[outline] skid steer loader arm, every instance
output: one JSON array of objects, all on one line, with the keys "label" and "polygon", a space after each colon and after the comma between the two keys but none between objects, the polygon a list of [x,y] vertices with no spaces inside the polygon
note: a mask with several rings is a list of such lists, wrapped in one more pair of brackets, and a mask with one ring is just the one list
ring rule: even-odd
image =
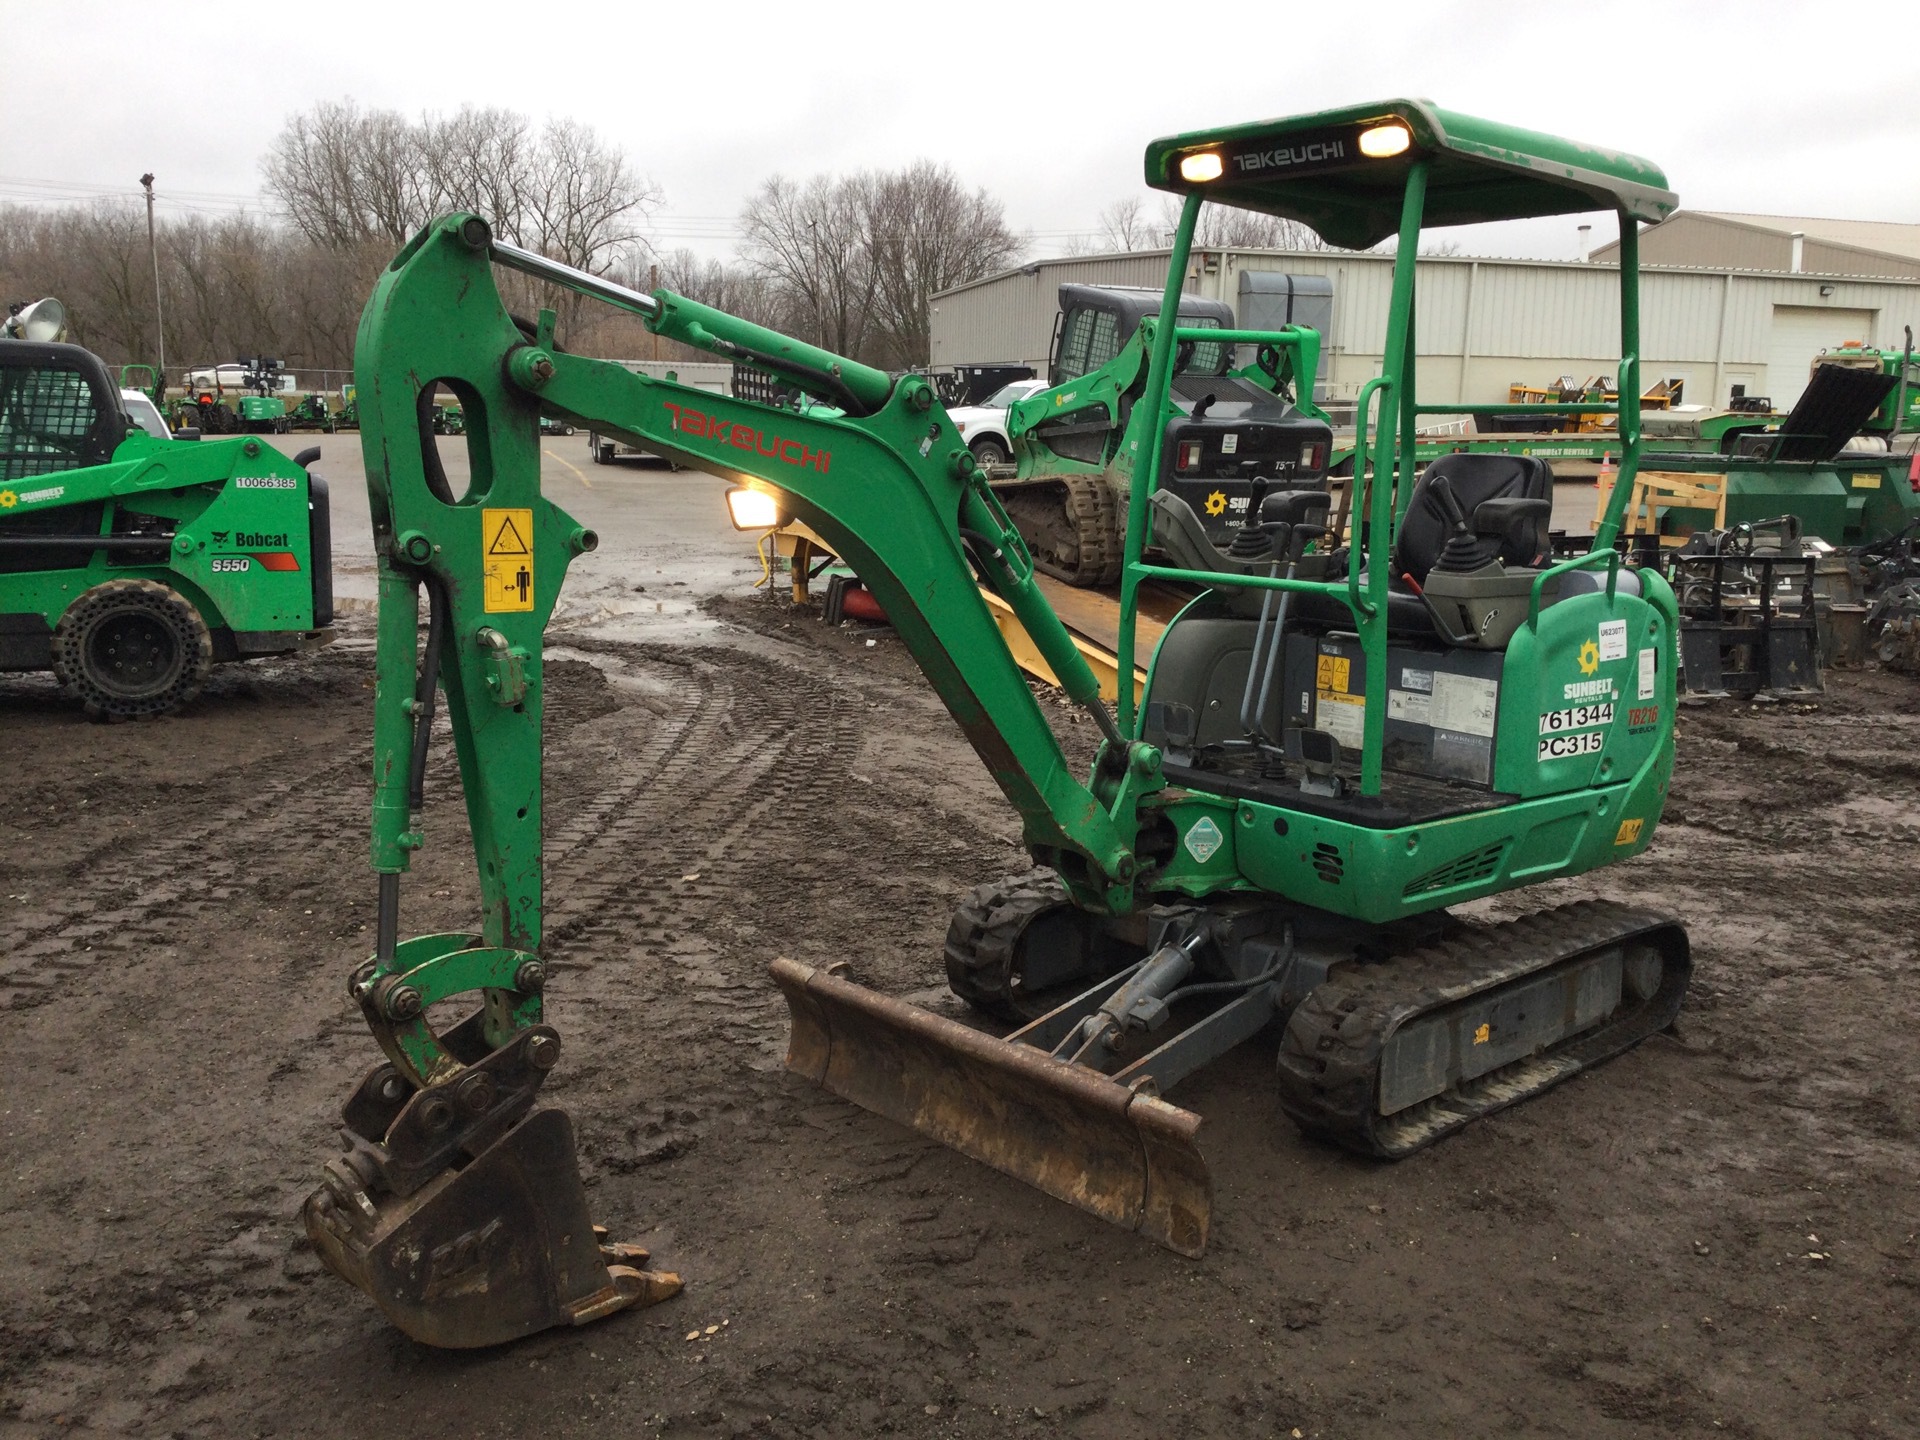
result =
[{"label": "skid steer loader arm", "polygon": [[[308,1229],[321,1255],[410,1335],[436,1345],[484,1345],[671,1296],[679,1279],[647,1270],[645,1253],[606,1244],[588,1219],[566,1115],[535,1108],[539,1088],[560,1057],[560,1037],[543,1017],[541,826],[542,637],[568,566],[598,540],[540,494],[538,419],[547,412],[665,453],[678,462],[772,492],[857,568],[1022,819],[1028,849],[1060,873],[1084,909],[1124,914],[1134,905],[1134,837],[1161,784],[1157,751],[1122,739],[1098,697],[1097,682],[1033,582],[1031,560],[924,378],[892,378],[665,292],[643,296],[495,241],[479,216],[452,215],[423,230],[386,270],[362,318],[355,368],[380,583],[372,858],[380,883],[377,949],[349,986],[385,1056],[344,1108],[344,1150],[307,1206]],[[712,395],[560,351],[550,310],[532,327],[509,316],[493,280],[499,262],[640,313],[657,332],[767,370],[843,408],[801,412]],[[400,879],[419,846],[423,767],[438,694],[444,691],[476,853],[483,911],[474,932],[400,939]],[[1107,738],[1089,784],[1075,777],[976,587],[976,572],[1013,607],[1074,700],[1090,708]],[[859,1074],[873,1056],[914,1067],[911,1007],[875,996],[835,1025],[835,1072]],[[440,463],[430,421],[439,386],[462,402],[472,480],[456,495]],[[1204,1232],[1204,1171],[1187,1129],[1158,1127],[1151,1153],[1180,1155],[1183,1225]],[[986,1058],[928,1063],[973,1064],[988,1081],[998,1062]],[[425,645],[418,636],[421,592],[429,614]],[[443,1001],[466,1006],[440,1028]],[[1139,1163],[1120,1183],[1140,1189]]]}]

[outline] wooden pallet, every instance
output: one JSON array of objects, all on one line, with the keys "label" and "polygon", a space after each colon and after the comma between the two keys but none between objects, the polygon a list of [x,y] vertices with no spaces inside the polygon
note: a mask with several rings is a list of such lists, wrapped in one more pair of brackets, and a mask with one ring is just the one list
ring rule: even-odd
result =
[{"label": "wooden pallet", "polygon": [[[1725,528],[1727,500],[1725,475],[1654,471],[1643,471],[1636,474],[1622,523],[1621,536],[1660,535],[1660,511],[1664,509],[1711,510],[1714,516],[1713,529]],[[1597,530],[1613,494],[1610,487],[1599,491],[1594,523]],[[1688,537],[1678,535],[1659,536],[1662,546],[1680,546]]]}]

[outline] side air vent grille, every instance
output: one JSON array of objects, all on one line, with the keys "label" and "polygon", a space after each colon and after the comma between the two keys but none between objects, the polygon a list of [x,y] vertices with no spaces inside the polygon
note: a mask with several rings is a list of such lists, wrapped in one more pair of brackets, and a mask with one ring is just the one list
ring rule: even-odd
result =
[{"label": "side air vent grille", "polygon": [[1423,875],[1406,886],[1403,895],[1408,898],[1484,881],[1496,873],[1506,850],[1506,842],[1500,842],[1471,853]]},{"label": "side air vent grille", "polygon": [[1330,884],[1339,885],[1343,879],[1344,859],[1338,848],[1326,842],[1319,842],[1315,846],[1311,864],[1321,879]]}]

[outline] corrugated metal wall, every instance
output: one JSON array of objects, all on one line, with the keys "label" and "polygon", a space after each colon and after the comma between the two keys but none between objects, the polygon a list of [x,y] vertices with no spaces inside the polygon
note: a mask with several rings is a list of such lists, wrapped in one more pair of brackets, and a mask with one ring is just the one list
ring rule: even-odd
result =
[{"label": "corrugated metal wall", "polygon": [[[1485,403],[1505,399],[1509,385],[1613,374],[1620,354],[1616,271],[1605,265],[1431,257],[1419,262],[1416,326],[1421,399]],[[1648,383],[1673,374],[1686,378],[1690,402],[1723,405],[1733,382],[1765,394],[1773,306],[1789,305],[1872,311],[1876,317],[1869,343],[1898,344],[1903,324],[1920,328],[1920,283],[1721,271],[1656,270],[1642,276],[1642,372]],[[1158,287],[1163,283],[1167,251],[1045,262],[934,297],[932,308],[932,358],[935,365],[1013,360],[1044,368],[1061,282]],[[1333,326],[1325,338],[1332,395],[1350,398],[1380,367],[1392,281],[1389,256],[1335,252],[1242,251],[1195,254],[1187,289],[1235,304],[1241,269],[1330,276],[1334,284]]]}]

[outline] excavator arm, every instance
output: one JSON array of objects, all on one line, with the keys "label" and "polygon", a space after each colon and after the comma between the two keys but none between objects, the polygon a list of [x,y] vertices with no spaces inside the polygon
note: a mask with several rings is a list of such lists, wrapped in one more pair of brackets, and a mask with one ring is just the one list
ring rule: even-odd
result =
[{"label": "excavator arm", "polygon": [[[350,988],[385,1056],[345,1107],[344,1149],[307,1208],[308,1228],[324,1258],[415,1338],[442,1345],[483,1345],[673,1294],[678,1279],[646,1270],[642,1253],[603,1245],[587,1218],[565,1113],[533,1108],[539,1085],[559,1057],[559,1036],[543,1018],[541,794],[542,640],[568,566],[598,539],[540,493],[538,416],[551,412],[772,495],[854,565],[1018,812],[1033,856],[1058,871],[1084,909],[1122,914],[1133,906],[1140,805],[1161,787],[1158,752],[1122,738],[1098,696],[1098,683],[1033,582],[1032,560],[925,379],[891,377],[664,291],[644,296],[495,241],[480,217],[454,214],[423,230],[382,274],[357,333],[356,378],[380,585],[372,849],[380,890],[375,954],[354,973]],[[655,332],[767,370],[843,408],[790,410],[710,394],[559,350],[551,310],[532,326],[509,315],[493,279],[497,262],[641,313]],[[468,810],[483,907],[476,932],[400,938],[401,878],[424,839],[420,816],[428,739],[443,691]],[[1008,601],[1074,700],[1092,710],[1106,738],[1089,783],[1076,778],[981,597],[975,574]],[[471,478],[457,493],[442,465],[430,421],[439,387],[454,392],[463,408]],[[431,1007],[462,998],[479,1008],[443,1031]],[[418,620],[423,591],[429,618],[423,645]]]}]

